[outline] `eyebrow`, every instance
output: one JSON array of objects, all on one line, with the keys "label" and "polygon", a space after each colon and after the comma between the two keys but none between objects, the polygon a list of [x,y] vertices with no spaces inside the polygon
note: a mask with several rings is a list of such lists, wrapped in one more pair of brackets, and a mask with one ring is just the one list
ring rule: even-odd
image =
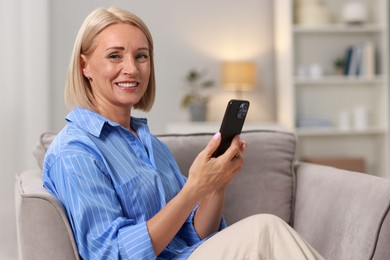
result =
[{"label": "eyebrow", "polygon": [[[106,49],[106,51],[111,50],[125,50],[125,48],[121,46],[112,46],[114,47],[110,47]],[[149,48],[147,47],[141,47],[136,50],[144,50],[149,51]]]}]

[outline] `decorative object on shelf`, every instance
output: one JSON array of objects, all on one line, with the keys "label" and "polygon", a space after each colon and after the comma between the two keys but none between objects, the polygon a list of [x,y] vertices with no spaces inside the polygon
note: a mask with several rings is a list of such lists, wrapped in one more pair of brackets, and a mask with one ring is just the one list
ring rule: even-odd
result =
[{"label": "decorative object on shelf", "polygon": [[342,16],[343,22],[347,23],[348,24],[361,24],[367,22],[368,15],[368,11],[366,6],[360,1],[351,1],[347,3],[343,6],[342,12]]},{"label": "decorative object on shelf", "polygon": [[256,84],[256,65],[251,62],[222,62],[221,77],[222,83],[225,88],[232,89],[236,91],[238,100],[242,97],[242,91],[246,91],[250,90],[254,88]]},{"label": "decorative object on shelf", "polygon": [[333,63],[336,76],[337,75],[343,75],[344,73],[344,66],[345,62],[344,58],[339,58],[341,57],[337,58],[336,58]]},{"label": "decorative object on shelf", "polygon": [[187,74],[185,78],[186,85],[189,87],[189,93],[185,94],[180,105],[184,108],[188,108],[190,112],[191,121],[205,121],[207,112],[207,105],[209,97],[202,92],[203,90],[214,86],[215,84],[214,80],[206,79],[206,71],[199,71],[195,69],[191,69]]},{"label": "decorative object on shelf", "polygon": [[357,131],[363,131],[367,129],[368,125],[368,110],[365,106],[361,105],[356,107],[355,107],[353,111],[354,123],[354,129]]},{"label": "decorative object on shelf", "polygon": [[298,65],[296,76],[299,79],[319,79],[323,78],[324,74],[324,69],[322,65],[318,63],[313,63],[308,66],[300,65]]},{"label": "decorative object on shelf", "polygon": [[368,110],[366,106],[362,105],[357,105],[352,111],[344,110],[340,111],[338,117],[338,124],[339,130],[344,131],[349,131],[352,129],[355,131],[364,131],[368,129],[369,119]]},{"label": "decorative object on shelf", "polygon": [[317,79],[322,78],[324,74],[324,70],[322,65],[318,63],[314,63],[309,66],[310,77],[313,79]]},{"label": "decorative object on shelf", "polygon": [[338,127],[340,131],[350,131],[351,127],[351,123],[350,112],[349,114],[348,110],[343,110],[339,112],[338,117]]},{"label": "decorative object on shelf", "polygon": [[295,7],[296,21],[297,24],[307,26],[312,26],[325,25],[330,23],[330,16],[328,8],[324,5],[323,1],[319,0],[298,0]]}]

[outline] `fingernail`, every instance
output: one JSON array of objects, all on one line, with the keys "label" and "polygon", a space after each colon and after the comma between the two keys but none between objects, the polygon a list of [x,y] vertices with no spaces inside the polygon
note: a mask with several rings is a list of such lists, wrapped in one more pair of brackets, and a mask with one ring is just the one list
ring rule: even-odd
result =
[{"label": "fingernail", "polygon": [[221,136],[220,132],[218,132],[214,134],[213,139],[215,140],[219,140]]}]

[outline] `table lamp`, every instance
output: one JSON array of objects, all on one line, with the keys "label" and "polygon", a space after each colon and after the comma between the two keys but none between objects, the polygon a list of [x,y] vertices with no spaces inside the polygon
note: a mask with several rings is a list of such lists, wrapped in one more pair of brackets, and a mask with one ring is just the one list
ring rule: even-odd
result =
[{"label": "table lamp", "polygon": [[237,98],[240,99],[242,98],[242,92],[250,90],[254,88],[256,84],[256,65],[251,62],[223,62],[221,72],[222,83],[225,88],[235,90],[237,94]]}]

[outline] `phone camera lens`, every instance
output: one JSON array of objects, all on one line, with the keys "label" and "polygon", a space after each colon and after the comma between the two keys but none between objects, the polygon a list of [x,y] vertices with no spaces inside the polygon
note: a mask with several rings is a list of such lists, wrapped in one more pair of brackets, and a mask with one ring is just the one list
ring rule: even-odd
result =
[{"label": "phone camera lens", "polygon": [[246,115],[248,109],[248,105],[246,103],[242,103],[239,107],[239,109],[237,115],[238,118],[244,118]]}]

